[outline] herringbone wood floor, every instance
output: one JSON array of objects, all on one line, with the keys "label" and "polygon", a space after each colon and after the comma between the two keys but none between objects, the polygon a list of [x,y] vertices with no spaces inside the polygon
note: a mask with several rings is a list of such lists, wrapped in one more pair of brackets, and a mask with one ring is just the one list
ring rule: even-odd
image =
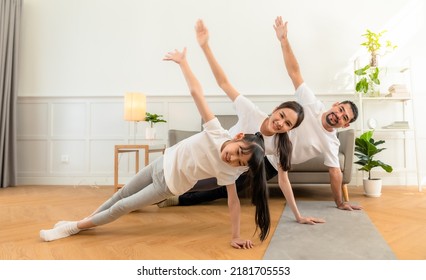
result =
[{"label": "herringbone wood floor", "polygon": [[[59,220],[76,220],[88,215],[112,194],[112,186],[98,187],[82,186],[78,187],[66,186],[20,186],[0,190],[0,259],[7,260],[37,259],[42,260],[83,260],[96,259],[101,260],[172,259],[189,260],[193,259],[210,260],[218,259],[227,260],[262,259],[284,207],[285,201],[280,193],[271,197],[270,202],[272,221],[272,230],[268,239],[261,244],[255,237],[256,247],[251,250],[237,250],[229,247],[229,217],[225,199],[199,206],[159,208],[155,206],[151,206],[123,217],[113,223],[95,229],[82,232],[78,235],[52,242],[44,242],[39,239],[39,230],[50,228]],[[385,187],[381,198],[367,198],[363,196],[361,187],[349,187],[351,200],[363,205],[364,209],[399,259],[426,259],[426,195],[415,188],[414,187]],[[329,187],[295,187],[296,200],[331,200],[331,192]],[[247,199],[242,199],[242,236],[249,238],[254,234],[253,208]]]}]

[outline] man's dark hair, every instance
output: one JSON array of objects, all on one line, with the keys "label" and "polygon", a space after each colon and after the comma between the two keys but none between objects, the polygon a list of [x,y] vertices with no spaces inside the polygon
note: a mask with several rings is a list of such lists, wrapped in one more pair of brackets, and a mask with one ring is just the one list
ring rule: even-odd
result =
[{"label": "man's dark hair", "polygon": [[349,104],[353,112],[353,117],[350,121],[350,123],[355,122],[358,117],[358,109],[354,102],[353,102],[349,100],[345,100],[345,101],[339,103],[342,104]]}]

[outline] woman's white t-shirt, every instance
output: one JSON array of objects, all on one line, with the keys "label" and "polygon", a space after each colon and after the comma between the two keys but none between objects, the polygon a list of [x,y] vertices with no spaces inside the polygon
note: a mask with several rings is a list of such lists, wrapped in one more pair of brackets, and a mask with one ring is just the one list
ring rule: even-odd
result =
[{"label": "woman's white t-shirt", "polygon": [[219,185],[229,185],[235,183],[235,180],[243,173],[248,170],[248,167],[234,167],[224,162],[221,158],[221,150],[223,143],[231,139],[230,135],[221,125],[217,118],[215,118],[203,124],[203,131],[181,141],[169,148],[165,149],[164,160],[164,174],[167,186],[174,195],[178,195],[184,193],[193,187],[197,181],[209,178],[216,178]]},{"label": "woman's white t-shirt", "polygon": [[[239,133],[253,134],[260,131],[260,127],[268,116],[267,114],[262,111],[251,101],[247,98],[240,94],[233,102],[238,118],[237,122],[234,126],[229,129],[229,132],[232,137]],[[275,155],[276,151],[275,136],[267,136],[263,135],[265,146],[265,155]]]}]

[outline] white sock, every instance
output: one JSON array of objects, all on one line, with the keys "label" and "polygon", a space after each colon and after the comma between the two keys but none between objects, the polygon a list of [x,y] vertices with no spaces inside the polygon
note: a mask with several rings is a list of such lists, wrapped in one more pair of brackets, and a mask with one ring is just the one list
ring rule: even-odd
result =
[{"label": "white sock", "polygon": [[[54,226],[54,228],[56,228],[63,225],[67,223],[69,223],[72,221],[68,221],[60,220],[62,221],[58,221]],[[88,230],[90,229],[94,229],[92,228],[88,228],[86,229],[80,229],[80,231]]]},{"label": "white sock", "polygon": [[45,241],[51,241],[67,237],[71,235],[77,234],[80,230],[77,226],[77,222],[69,222],[63,221],[63,223],[57,227],[49,230],[41,230],[40,233],[40,238],[44,240]]},{"label": "white sock", "polygon": [[65,221],[61,220],[63,221],[58,221],[54,226],[53,228],[56,228],[69,222],[71,221]]}]

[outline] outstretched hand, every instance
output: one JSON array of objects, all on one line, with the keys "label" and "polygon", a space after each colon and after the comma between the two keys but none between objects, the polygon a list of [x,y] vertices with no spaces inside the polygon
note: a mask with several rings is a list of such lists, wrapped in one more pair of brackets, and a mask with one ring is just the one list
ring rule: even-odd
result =
[{"label": "outstretched hand", "polygon": [[326,221],[324,219],[312,217],[304,217],[302,216],[297,222],[301,224],[305,224],[314,225],[318,223],[325,223]]},{"label": "outstretched hand", "polygon": [[337,207],[338,209],[350,211],[355,210],[361,210],[363,209],[362,206],[357,205],[353,205],[348,202],[344,202],[342,203]]},{"label": "outstretched hand", "polygon": [[168,61],[172,61],[178,64],[179,64],[186,59],[186,47],[185,47],[182,52],[181,52],[176,49],[172,52],[168,52],[164,57],[163,60]]},{"label": "outstretched hand", "polygon": [[244,240],[239,238],[235,238],[231,240],[231,246],[237,249],[250,249],[254,247],[254,243],[250,240]]},{"label": "outstretched hand", "polygon": [[197,20],[195,27],[196,35],[196,36],[198,43],[201,46],[203,46],[208,43],[209,37],[209,33],[207,28],[204,24],[204,23],[201,19]]},{"label": "outstretched hand", "polygon": [[287,26],[287,22],[283,22],[282,18],[283,17],[279,16],[275,19],[275,25],[273,26],[275,30],[277,38],[280,41],[287,38],[287,32],[288,34]]}]

